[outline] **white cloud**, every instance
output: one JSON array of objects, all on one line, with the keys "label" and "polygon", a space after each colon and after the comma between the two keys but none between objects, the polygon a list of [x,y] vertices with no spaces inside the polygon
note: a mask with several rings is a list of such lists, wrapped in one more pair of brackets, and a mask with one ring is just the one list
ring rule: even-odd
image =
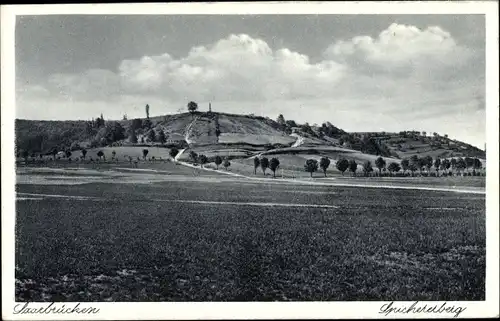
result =
[{"label": "white cloud", "polygon": [[[210,45],[193,47],[184,57],[174,57],[168,54],[121,61],[116,72],[109,70],[89,70],[82,74],[56,74],[51,76],[46,83],[25,85],[18,92],[21,114],[36,114],[29,108],[42,102],[59,110],[55,118],[62,113],[75,117],[90,118],[85,106],[97,116],[104,108],[108,117],[120,118],[124,114],[142,116],[142,107],[148,102],[152,107],[152,114],[163,114],[184,108],[187,101],[194,100],[204,105],[209,101],[228,112],[260,114],[263,109],[272,117],[281,113],[300,122],[320,123],[328,120],[340,127],[350,130],[397,130],[412,129],[441,132],[446,130],[450,136],[462,133],[448,125],[451,114],[457,114],[461,125],[470,117],[473,121],[466,130],[481,147],[484,140],[484,127],[480,113],[484,111],[484,70],[472,62],[480,60],[474,51],[458,43],[451,34],[437,26],[420,29],[413,26],[393,24],[374,38],[361,35],[348,40],[338,40],[326,48],[323,61],[312,62],[308,56],[285,48],[273,49],[264,41],[242,34],[229,36]],[[429,128],[430,124],[440,128]]]},{"label": "white cloud", "polygon": [[456,43],[451,34],[436,26],[431,26],[424,30],[411,26],[403,25],[394,23],[380,33],[376,39],[369,36],[361,36],[355,37],[350,40],[340,40],[328,47],[324,54],[331,59],[358,64],[370,64],[390,69],[393,69],[412,66],[415,67],[435,67],[440,65],[449,66],[463,63],[471,55],[470,51]]}]

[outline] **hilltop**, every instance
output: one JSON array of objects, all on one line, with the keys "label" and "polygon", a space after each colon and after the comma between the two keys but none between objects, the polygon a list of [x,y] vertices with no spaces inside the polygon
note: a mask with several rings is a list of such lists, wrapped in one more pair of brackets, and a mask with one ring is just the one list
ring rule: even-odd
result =
[{"label": "hilltop", "polygon": [[357,160],[372,160],[378,155],[398,160],[416,155],[420,157],[430,156],[434,158],[471,157],[485,158],[485,152],[471,145],[434,133],[429,137],[426,132],[407,131],[396,133],[375,132],[349,133],[327,122],[319,126],[312,126],[307,123],[299,124],[292,120],[286,120],[281,114],[276,121],[267,117],[209,112],[196,112],[116,121],[98,118],[91,121],[58,121],[16,120],[16,147],[18,152],[26,151],[30,154],[50,154],[55,150],[60,151],[111,146],[158,146],[185,148],[202,151],[209,157],[220,154],[230,158],[246,158],[262,154],[297,155],[301,163],[304,155],[319,154],[337,158],[343,154]]}]

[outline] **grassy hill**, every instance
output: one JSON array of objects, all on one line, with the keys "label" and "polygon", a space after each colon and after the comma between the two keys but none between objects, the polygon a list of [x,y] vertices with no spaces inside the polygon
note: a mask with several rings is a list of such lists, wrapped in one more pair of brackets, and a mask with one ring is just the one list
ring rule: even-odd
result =
[{"label": "grassy hill", "polygon": [[397,162],[413,155],[444,158],[457,157],[477,157],[485,160],[485,152],[473,146],[435,133],[431,136],[412,131],[393,133],[378,132],[348,133],[328,122],[318,126],[299,124],[292,120],[275,120],[265,117],[206,112],[197,112],[153,117],[149,119],[136,119],[113,121],[98,119],[90,121],[54,121],[16,120],[16,147],[19,154],[24,151],[30,155],[52,154],[56,151],[87,149],[127,147],[128,154],[141,155],[142,148],[146,147],[187,149],[204,154],[210,158],[219,155],[225,157],[247,159],[256,155],[279,155],[284,159],[290,159],[290,166],[300,166],[304,158],[312,156],[327,156],[335,160],[343,157],[356,160],[359,164],[368,159],[373,162],[378,155]]}]

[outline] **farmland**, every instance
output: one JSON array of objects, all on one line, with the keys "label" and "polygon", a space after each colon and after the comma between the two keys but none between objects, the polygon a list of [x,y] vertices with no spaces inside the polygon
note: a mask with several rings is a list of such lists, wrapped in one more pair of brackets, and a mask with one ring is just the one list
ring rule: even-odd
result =
[{"label": "farmland", "polygon": [[336,300],[485,300],[485,195],[479,194],[423,190],[311,185],[269,179],[267,183],[165,162],[136,170],[125,164],[119,165],[83,166],[79,169],[59,168],[19,168],[18,173],[16,216],[16,297],[18,301],[253,301]]}]

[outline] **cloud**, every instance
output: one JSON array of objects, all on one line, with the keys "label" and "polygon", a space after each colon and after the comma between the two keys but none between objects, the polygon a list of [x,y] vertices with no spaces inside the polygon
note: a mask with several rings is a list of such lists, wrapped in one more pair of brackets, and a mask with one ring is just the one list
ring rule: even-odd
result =
[{"label": "cloud", "polygon": [[399,70],[410,72],[415,68],[423,68],[430,69],[454,67],[463,65],[473,53],[467,48],[459,45],[449,33],[437,26],[431,26],[424,30],[411,26],[393,23],[375,38],[368,36],[358,36],[348,40],[340,40],[329,46],[325,52],[326,57],[356,66],[363,65],[368,65],[393,72]]},{"label": "cloud", "polygon": [[343,128],[360,131],[417,129],[440,132],[439,128],[427,128],[428,123],[447,131],[450,136],[463,134],[460,130],[445,124],[451,120],[450,115],[457,115],[463,125],[469,117],[474,120],[473,125],[467,127],[467,133],[477,132],[475,140],[484,142],[484,125],[481,121],[484,109],[484,53],[458,43],[450,33],[437,26],[421,29],[409,25],[393,24],[374,37],[362,35],[348,39],[338,40],[326,47],[322,60],[313,62],[307,55],[284,48],[271,48],[265,41],[243,34],[234,34],[208,45],[194,47],[182,57],[174,57],[169,53],[119,61],[116,70],[92,69],[80,74],[52,74],[44,83],[17,86],[21,114],[34,114],[30,108],[41,103],[46,106],[54,106],[58,116],[67,112],[66,119],[78,115],[89,115],[84,106],[88,105],[93,114],[99,114],[103,108],[110,117],[120,118],[125,112],[131,117],[142,116],[144,104],[151,104],[153,115],[176,111],[191,100],[204,104],[213,101],[225,111],[239,113],[266,112],[270,117],[281,113],[300,122],[320,123],[328,120]]},{"label": "cloud", "polygon": [[310,62],[308,57],[285,48],[274,51],[262,40],[252,38],[248,35],[240,34],[227,37],[208,47],[201,46],[193,48],[186,56],[176,60],[168,54],[157,56],[145,56],[138,60],[127,60],[122,62],[119,67],[119,74],[126,88],[142,92],[153,92],[175,98],[193,97],[204,100],[215,97],[219,100],[265,100],[281,98],[293,98],[311,95],[311,90],[306,88],[314,88],[315,94],[323,94],[328,92],[329,87],[341,78],[345,69],[342,65],[332,61],[324,61],[314,64]]}]

